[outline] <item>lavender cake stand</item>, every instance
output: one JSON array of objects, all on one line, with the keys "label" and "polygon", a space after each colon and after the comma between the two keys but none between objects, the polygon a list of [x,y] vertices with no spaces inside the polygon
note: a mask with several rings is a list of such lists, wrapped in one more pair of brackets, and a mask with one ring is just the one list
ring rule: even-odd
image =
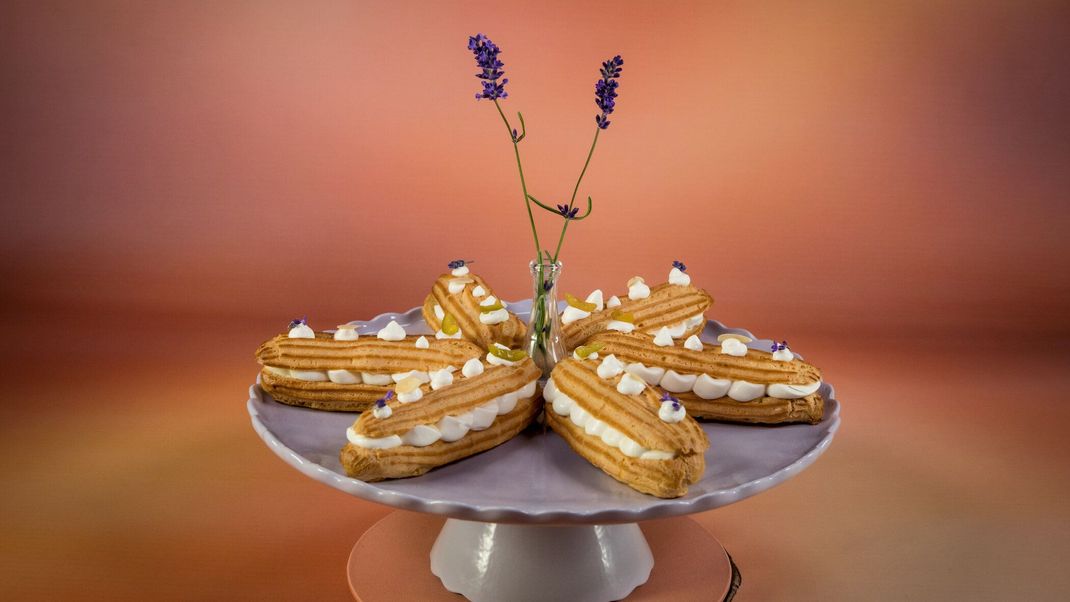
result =
[{"label": "lavender cake stand", "polygon": [[[747,426],[716,423],[701,423],[710,440],[704,477],[681,498],[667,500],[641,494],[607,476],[571,450],[560,437],[533,427],[501,446],[415,478],[369,483],[347,477],[339,462],[339,450],[345,443],[345,431],[358,414],[316,411],[277,403],[256,384],[251,387],[248,408],[254,429],[272,451],[304,475],[362,499],[405,510],[448,517],[430,552],[430,568],[446,588],[476,602],[489,601],[564,600],[602,602],[622,599],[649,579],[655,558],[637,522],[701,512],[736,502],[778,485],[810,466],[828,447],[841,421],[832,386],[825,382],[819,392],[825,397],[825,419],[818,425]],[[418,307],[403,313],[387,313],[365,322],[354,322],[361,334],[373,334],[394,319],[410,333],[429,333]],[[755,338],[753,348],[768,349],[771,341],[758,339],[746,330],[729,328],[710,320],[700,338],[714,343],[718,335],[729,331]],[[530,310],[530,301],[510,303],[509,308],[525,320]],[[360,543],[352,554],[359,557]]]}]

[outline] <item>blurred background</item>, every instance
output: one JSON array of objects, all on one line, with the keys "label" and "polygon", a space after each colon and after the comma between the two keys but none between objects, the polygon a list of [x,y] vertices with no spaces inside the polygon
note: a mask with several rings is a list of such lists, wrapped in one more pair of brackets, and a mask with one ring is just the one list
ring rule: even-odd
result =
[{"label": "blurred background", "polygon": [[[593,216],[568,228],[561,291],[621,290],[633,274],[660,283],[675,258],[717,299],[708,316],[792,343],[837,386],[845,423],[829,452],[800,477],[756,498],[696,517],[721,538],[744,572],[739,600],[1059,599],[1070,586],[1063,564],[1070,551],[1069,427],[1070,291],[1070,9],[1065,2],[461,3],[188,2],[6,2],[0,5],[0,267],[5,391],[0,436],[1,589],[6,599],[347,599],[344,560],[360,533],[389,511],[306,480],[274,457],[250,429],[245,404],[256,345],[305,313],[315,329],[418,305],[448,260],[464,256],[509,300],[530,296],[531,237],[509,141],[492,104],[472,98],[479,87],[466,37],[483,31],[501,47],[508,82],[507,115],[524,112],[529,136],[520,145],[531,193],[546,202],[567,202],[594,131],[593,87],[601,61],[619,53],[626,59],[617,106],[579,193],[595,198]],[[537,219],[543,240],[555,240],[561,221],[545,213]]]}]

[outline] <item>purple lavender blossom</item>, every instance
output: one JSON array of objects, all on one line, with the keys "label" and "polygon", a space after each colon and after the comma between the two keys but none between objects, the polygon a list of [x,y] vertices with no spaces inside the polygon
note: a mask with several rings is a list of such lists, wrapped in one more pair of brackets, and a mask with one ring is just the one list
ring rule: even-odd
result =
[{"label": "purple lavender blossom", "polygon": [[773,352],[780,351],[784,350],[788,348],[787,341],[782,341],[778,343],[774,341],[772,342],[771,351]]},{"label": "purple lavender blossom", "polygon": [[460,268],[466,266],[466,265],[475,263],[475,260],[471,260],[457,259],[458,260],[453,260],[448,263],[448,268],[452,270]]},{"label": "purple lavender blossom", "polygon": [[377,407],[381,408],[386,406],[388,401],[393,397],[394,393],[391,389],[381,398],[377,399],[375,403]]},{"label": "purple lavender blossom", "polygon": [[307,315],[300,318],[296,318],[292,320],[289,324],[288,329],[292,329],[298,326],[303,325],[307,325]]},{"label": "purple lavender blossom", "polygon": [[578,207],[570,208],[568,205],[560,204],[557,207],[558,211],[561,215],[567,219],[573,219],[577,214],[579,209]]},{"label": "purple lavender blossom", "polygon": [[476,100],[484,98],[492,100],[508,97],[508,93],[504,91],[504,86],[509,79],[498,80],[505,74],[502,70],[504,63],[498,59],[500,49],[487,37],[480,33],[475,36],[469,37],[468,49],[473,52],[479,67],[482,71],[475,76],[482,80],[483,90],[475,95]]},{"label": "purple lavender blossom", "polygon": [[686,265],[679,261],[680,260],[675,260],[672,262],[672,266],[677,269],[678,269],[682,272],[686,272]]},{"label": "purple lavender blossom", "polygon": [[607,117],[615,110],[615,100],[619,83],[616,79],[620,77],[624,60],[618,55],[602,63],[601,72],[602,78],[597,81],[595,86],[596,98],[596,104],[602,113],[596,116],[596,123],[600,129],[606,129],[611,124]]}]

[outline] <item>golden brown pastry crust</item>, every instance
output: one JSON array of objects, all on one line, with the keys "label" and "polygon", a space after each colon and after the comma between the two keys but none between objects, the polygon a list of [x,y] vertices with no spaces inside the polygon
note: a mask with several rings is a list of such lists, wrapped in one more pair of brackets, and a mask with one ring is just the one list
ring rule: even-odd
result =
[{"label": "golden brown pastry crust", "polygon": [[[526,324],[510,311],[509,319],[501,323],[489,325],[480,322],[479,302],[491,294],[497,296],[481,277],[473,273],[464,276],[474,281],[466,284],[464,290],[456,294],[451,294],[448,289],[449,281],[455,278],[451,273],[445,273],[438,277],[423,305],[422,312],[425,321],[432,330],[436,332],[442,327],[433,310],[435,304],[440,305],[446,313],[453,315],[457,320],[464,338],[477,344],[484,349],[488,349],[492,344],[496,342],[511,348],[522,347],[526,331]],[[471,292],[475,286],[482,286],[488,294],[477,298]]]},{"label": "golden brown pastry crust", "polygon": [[617,392],[616,385],[623,376],[603,380],[595,373],[599,362],[567,359],[558,363],[551,375],[555,388],[572,399],[592,415],[648,449],[675,452],[675,457],[668,460],[644,460],[627,456],[617,448],[607,445],[598,437],[588,435],[566,416],[560,416],[551,407],[545,412],[549,426],[562,437],[577,453],[617,480],[641,492],[665,498],[678,497],[685,494],[689,485],[698,481],[705,469],[704,452],[709,445],[708,438],[690,415],[676,423],[663,422],[658,416],[661,403],[658,393],[649,386],[638,396],[630,396]]},{"label": "golden brown pastry crust", "polygon": [[[773,361],[771,352],[749,349],[744,357],[722,354],[718,345],[706,344],[702,351],[689,350],[678,344],[670,347],[660,347],[653,344],[650,336],[636,333],[603,332],[589,339],[586,344],[602,343],[601,356],[612,354],[626,364],[636,362],[646,365],[669,369],[681,374],[706,374],[713,378],[739,380],[760,384],[810,384],[822,379],[820,370],[796,357],[790,362]],[[707,401],[692,392],[672,394],[683,402],[689,414],[698,418],[735,422],[770,424],[798,422],[817,423],[823,418],[823,398],[817,393],[795,400],[764,397],[747,402],[740,402],[727,397]]]},{"label": "golden brown pastry crust", "polygon": [[281,375],[271,371],[268,367],[303,370],[345,370],[383,374],[393,374],[417,370],[426,372],[452,366],[459,369],[469,359],[483,355],[483,350],[470,342],[462,340],[438,340],[428,336],[428,349],[421,349],[414,345],[420,335],[410,335],[400,341],[386,341],[367,335],[353,341],[334,341],[333,335],[321,332],[313,339],[292,339],[283,334],[264,342],[256,351],[257,360],[264,368],[261,372],[261,386],[276,400],[286,404],[332,411],[362,411],[387,392],[394,385],[338,384],[327,381],[308,381]]},{"label": "golden brown pastry crust", "polygon": [[[621,305],[615,308],[607,308],[594,312],[590,316],[562,326],[562,330],[567,348],[571,350],[582,344],[593,335],[605,331],[614,311],[619,311],[632,314],[635,320],[636,332],[646,332],[676,325],[694,316],[705,313],[713,303],[713,298],[705,291],[690,285],[682,286],[664,283],[651,287],[649,297],[632,301],[626,295],[621,297]],[[705,322],[685,332],[683,338],[702,331]]]},{"label": "golden brown pastry crust", "polygon": [[[524,429],[542,409],[541,397],[537,390],[533,395],[520,399],[510,412],[498,416],[487,429],[470,432],[455,442],[438,441],[425,447],[403,445],[386,449],[370,449],[347,443],[340,453],[340,460],[348,475],[369,482],[392,478],[402,478],[420,475],[435,467],[447,464],[494,447],[510,439]],[[506,392],[513,391],[538,378],[540,370],[528,359],[513,366],[490,366],[479,376],[459,379],[452,385],[433,391],[425,384],[423,398],[413,403],[390,402],[392,416],[379,420],[369,412],[364,413],[352,426],[357,433],[369,437],[383,437],[403,433],[420,424],[434,424],[447,415],[456,415],[469,411]]]}]

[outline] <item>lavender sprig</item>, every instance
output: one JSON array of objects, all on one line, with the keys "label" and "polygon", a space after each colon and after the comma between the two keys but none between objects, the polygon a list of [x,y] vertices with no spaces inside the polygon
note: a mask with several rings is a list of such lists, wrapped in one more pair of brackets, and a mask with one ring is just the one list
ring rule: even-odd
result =
[{"label": "lavender sprig", "polygon": [[497,57],[501,50],[488,38],[480,33],[475,36],[469,37],[468,49],[472,51],[481,70],[476,77],[482,80],[483,90],[475,95],[476,100],[485,98],[493,100],[508,97],[508,93],[504,90],[504,86],[509,80],[504,78],[500,83],[496,81],[504,75],[502,68],[505,64]]},{"label": "lavender sprig", "polygon": [[618,55],[602,63],[601,73],[602,78],[597,81],[595,86],[596,104],[602,113],[596,116],[596,123],[600,129],[606,129],[611,123],[608,119],[608,115],[612,114],[615,108],[616,91],[619,85],[618,79],[622,73],[623,59]]},{"label": "lavender sprig", "polygon": [[289,324],[288,329],[292,329],[299,326],[303,325],[307,325],[307,315],[300,318],[296,318],[292,320]]},{"label": "lavender sprig", "polygon": [[[602,112],[596,119],[597,128],[589,152],[575,186],[568,206],[573,207],[578,189],[586,172],[598,141],[599,133],[608,127],[610,123],[607,116],[615,110],[615,101],[619,84],[618,79],[621,75],[624,62],[619,54],[604,62],[600,70],[601,78],[595,84],[596,98],[596,104]],[[554,255],[554,262],[558,258],[569,223],[575,219],[580,219],[589,216],[593,203],[589,196],[587,212],[581,217],[577,218],[574,214],[570,215],[559,211],[565,218]]]}]

